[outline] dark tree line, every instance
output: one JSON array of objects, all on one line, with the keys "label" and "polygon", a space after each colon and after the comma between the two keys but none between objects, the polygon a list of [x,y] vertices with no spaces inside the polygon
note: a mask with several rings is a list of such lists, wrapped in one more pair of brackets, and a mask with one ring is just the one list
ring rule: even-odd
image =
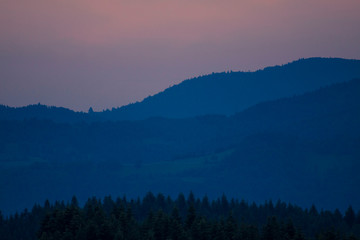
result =
[{"label": "dark tree line", "polygon": [[70,202],[56,202],[52,205],[47,200],[43,206],[35,205],[31,211],[25,210],[21,213],[5,217],[0,213],[0,239],[38,239],[42,240],[81,239],[127,239],[131,240],[144,239],[164,240],[169,239],[177,240],[184,239],[259,240],[304,240],[308,239],[325,240],[354,240],[359,239],[360,231],[360,211],[356,214],[350,205],[344,215],[338,210],[332,211],[318,211],[314,205],[309,209],[305,209],[279,201],[275,203],[268,201],[260,205],[234,199],[228,200],[225,195],[218,199],[210,201],[206,196],[201,199],[197,198],[191,192],[187,198],[181,194],[174,200],[161,194],[155,195],[150,192],[143,199],[129,200],[124,197],[113,200],[109,195],[103,199],[91,198],[81,208],[75,196]]}]

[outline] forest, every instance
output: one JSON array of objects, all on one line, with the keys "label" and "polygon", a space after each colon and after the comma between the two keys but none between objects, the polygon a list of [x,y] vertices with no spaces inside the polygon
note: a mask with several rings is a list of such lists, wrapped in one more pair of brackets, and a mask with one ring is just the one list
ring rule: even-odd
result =
[{"label": "forest", "polygon": [[22,212],[5,217],[0,214],[0,239],[29,240],[35,239],[46,240],[60,240],[85,239],[89,240],[126,239],[132,240],[145,239],[163,240],[168,239],[189,239],[200,240],[205,239],[238,240],[305,240],[309,239],[324,240],[355,240],[360,238],[360,211],[356,212],[350,205],[344,214],[337,209],[333,211],[319,210],[313,205],[308,209],[304,209],[295,205],[278,200],[274,202],[270,200],[262,204],[250,203],[242,199],[229,199],[224,195],[216,199],[211,200],[206,195],[198,199],[191,191],[186,198],[182,192],[174,199],[160,193],[156,195],[149,191],[142,199],[128,199],[124,196],[113,199],[110,195],[100,199],[93,197],[88,199],[82,207],[74,195],[70,202],[58,201],[51,203],[47,200],[42,206],[35,204],[30,211],[26,209]]}]

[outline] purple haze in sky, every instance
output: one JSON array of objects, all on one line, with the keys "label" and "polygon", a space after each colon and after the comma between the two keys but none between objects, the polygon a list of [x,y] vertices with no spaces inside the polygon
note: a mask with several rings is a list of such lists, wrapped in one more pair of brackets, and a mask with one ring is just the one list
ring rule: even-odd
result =
[{"label": "purple haze in sky", "polygon": [[116,107],[143,99],[187,78],[210,73],[229,70],[255,70],[270,65],[283,64],[296,59],[316,56],[327,57],[360,58],[360,0],[100,0],[0,0],[0,104],[19,106],[37,103],[67,107],[72,109],[85,111],[91,106],[96,110]]}]

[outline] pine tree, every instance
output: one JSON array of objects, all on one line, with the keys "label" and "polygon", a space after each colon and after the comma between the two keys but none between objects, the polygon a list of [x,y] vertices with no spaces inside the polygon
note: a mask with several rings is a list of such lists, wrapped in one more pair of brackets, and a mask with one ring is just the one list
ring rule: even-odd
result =
[{"label": "pine tree", "polygon": [[272,218],[268,218],[267,224],[264,226],[263,230],[262,239],[265,240],[279,240],[280,238],[280,230],[279,225],[277,221],[276,217],[270,217]]},{"label": "pine tree", "polygon": [[179,211],[180,215],[182,219],[185,219],[187,214],[187,206],[184,194],[182,193],[181,192],[178,196],[177,200],[176,201],[176,205]]},{"label": "pine tree", "polygon": [[192,191],[190,191],[187,201],[187,205],[190,206],[192,205],[195,206],[195,197]]},{"label": "pine tree", "polygon": [[71,205],[72,207],[79,208],[79,204],[77,199],[75,195],[74,195],[71,200]]},{"label": "pine tree", "polygon": [[346,212],[345,213],[344,220],[348,225],[351,229],[352,227],[355,222],[355,213],[352,207],[353,206],[349,206]]},{"label": "pine tree", "polygon": [[229,203],[224,193],[221,198],[221,208],[222,214],[220,215],[226,216],[228,214],[229,210]]},{"label": "pine tree", "polygon": [[296,234],[296,230],[291,219],[290,218],[284,226],[284,232],[283,230],[284,234],[283,239],[288,240],[292,240],[294,239]]},{"label": "pine tree", "polygon": [[140,230],[140,234],[143,240],[144,239],[154,239],[154,230],[155,218],[154,214],[152,210],[151,209],[147,217],[143,223]]},{"label": "pine tree", "polygon": [[169,234],[169,230],[168,227],[169,226],[167,217],[161,209],[160,209],[156,215],[155,219],[154,228],[154,236],[156,240],[165,240]]},{"label": "pine tree", "polygon": [[312,205],[309,212],[310,214],[310,215],[314,216],[318,216],[319,214],[315,206],[316,205]]},{"label": "pine tree", "polygon": [[212,226],[211,229],[211,239],[216,240],[222,240],[226,239],[226,236],[224,228],[224,224],[223,220],[219,220],[221,221],[215,221]]},{"label": "pine tree", "polygon": [[174,206],[169,221],[169,235],[170,239],[175,240],[177,240],[186,239],[186,235],[184,231],[181,218],[179,214],[179,212],[176,206]]},{"label": "pine tree", "polygon": [[238,234],[237,231],[237,224],[232,214],[233,213],[230,213],[226,221],[224,229],[225,230],[225,234],[227,238],[227,239],[232,240],[236,239]]},{"label": "pine tree", "polygon": [[196,211],[193,205],[190,205],[190,208],[189,206],[186,220],[185,225],[187,229],[191,229],[192,226],[196,218]]},{"label": "pine tree", "polygon": [[207,196],[204,196],[202,200],[200,210],[201,214],[207,217],[210,217],[210,212],[211,212],[209,200]]}]

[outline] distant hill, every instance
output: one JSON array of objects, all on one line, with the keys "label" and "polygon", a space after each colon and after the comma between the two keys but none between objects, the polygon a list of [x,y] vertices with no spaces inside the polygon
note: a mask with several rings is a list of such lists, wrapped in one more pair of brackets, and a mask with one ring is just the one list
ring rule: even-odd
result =
[{"label": "distant hill", "polygon": [[260,102],[296,95],[317,89],[323,86],[345,81],[360,77],[360,61],[335,58],[309,58],[292,62],[282,66],[269,67],[255,72],[239,72],[215,73],[187,80],[153,96],[144,99],[143,101],[125,106],[105,113],[101,113],[106,119],[144,119],[155,116],[175,118],[183,118],[211,114],[219,114],[232,115]]},{"label": "distant hill", "polygon": [[43,105],[39,103],[39,104],[30,105],[23,107],[11,107],[3,105],[0,105],[0,120],[13,120],[36,119],[43,119],[52,120],[58,122],[72,122],[85,121],[89,119],[88,114],[81,112],[76,112],[67,108]]},{"label": "distant hill", "polygon": [[206,194],[210,197],[223,192],[230,196],[245,196],[251,200],[262,201],[266,199],[281,199],[305,206],[309,206],[314,203],[321,207],[330,208],[338,207],[344,209],[351,203],[355,209],[360,209],[360,177],[358,173],[360,168],[360,78],[329,86],[301,95],[260,103],[230,117],[222,115],[211,115],[182,119],[152,118],[138,121],[57,123],[47,120],[0,120],[0,204],[2,212],[8,212],[48,198],[55,200],[69,198],[74,194],[85,201],[87,197],[94,195],[101,197],[107,194],[136,196],[149,190],[163,192],[170,195],[193,190],[200,194]]},{"label": "distant hill", "polygon": [[282,66],[269,67],[255,72],[238,72],[216,73],[186,80],[155,95],[146,98],[142,101],[111,110],[91,113],[79,113],[67,109],[40,105],[32,105],[20,108],[12,108],[0,105],[0,119],[16,120],[31,119],[49,119],[57,122],[102,121],[110,120],[114,121],[121,120],[140,120],[152,117],[185,118],[211,114],[232,115],[258,103],[275,99],[297,95],[339,82],[343,82],[360,77],[360,60],[350,60],[335,58],[309,58],[292,62]]}]

